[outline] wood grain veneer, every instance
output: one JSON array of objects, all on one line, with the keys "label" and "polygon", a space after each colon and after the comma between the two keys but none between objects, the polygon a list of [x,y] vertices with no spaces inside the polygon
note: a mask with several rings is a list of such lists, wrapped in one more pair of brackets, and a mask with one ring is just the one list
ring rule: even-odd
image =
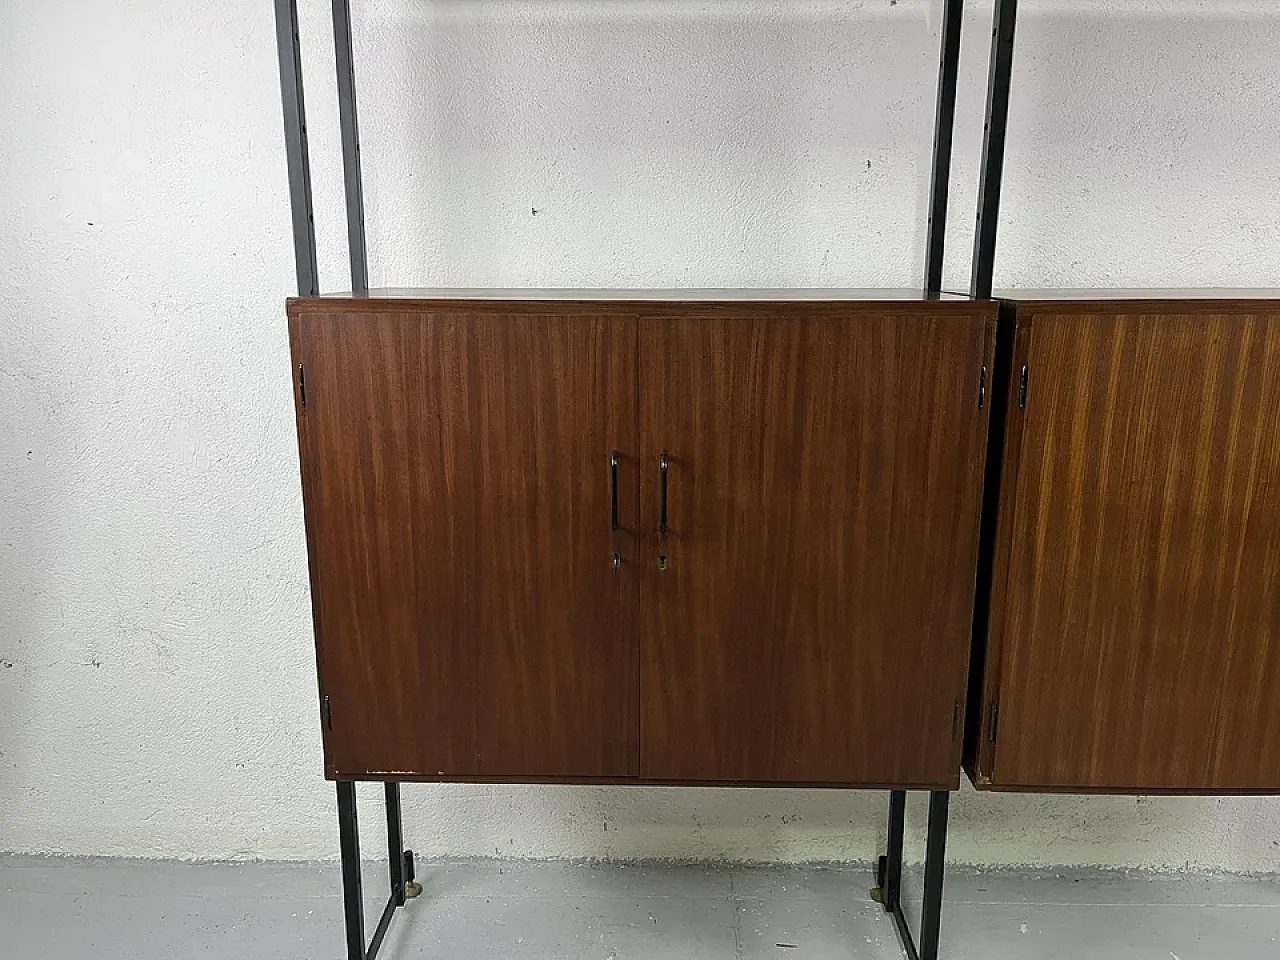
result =
[{"label": "wood grain veneer", "polygon": [[[453,296],[433,299],[326,298],[290,302],[294,362],[305,370],[306,402],[297,407],[328,776],[495,782],[693,783],[956,787],[988,412],[981,385],[994,348],[996,305],[962,300],[519,300]],[[669,532],[658,532],[658,457],[669,454]],[[611,530],[609,454],[618,450],[619,530]]]},{"label": "wood grain veneer", "polygon": [[[957,785],[987,418],[979,402],[981,370],[994,344],[994,312],[990,305],[947,317],[925,306],[904,310],[844,305],[781,310],[708,310],[695,317],[650,317],[640,322],[642,549],[642,774],[656,778]],[[661,453],[669,454],[669,533],[659,534]]]},{"label": "wood grain veneer", "polygon": [[[637,584],[609,561],[615,551],[632,563],[637,550],[635,320],[590,314],[522,314],[425,305],[416,313],[368,308],[355,314],[294,305],[295,353],[306,372],[306,405],[299,406],[321,693],[329,701],[325,765],[330,776],[394,775],[618,777],[637,773]],[[620,450],[620,528],[612,531],[609,456]]]},{"label": "wood grain veneer", "polygon": [[1028,371],[1025,410],[1011,402],[1005,442],[990,626],[981,688],[983,719],[967,749],[969,771],[980,786],[996,789],[1126,792],[1272,792],[1280,790],[1280,302],[1255,300],[1019,303],[1009,389],[1016,397],[1023,365]]}]

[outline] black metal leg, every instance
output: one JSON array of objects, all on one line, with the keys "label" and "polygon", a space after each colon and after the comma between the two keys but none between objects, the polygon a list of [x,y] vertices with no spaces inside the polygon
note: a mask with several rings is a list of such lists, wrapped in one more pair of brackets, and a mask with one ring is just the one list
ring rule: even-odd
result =
[{"label": "black metal leg", "polygon": [[950,793],[943,791],[931,793],[928,826],[928,834],[919,950],[922,960],[936,960],[938,955],[945,867],[945,855]]},{"label": "black metal leg", "polygon": [[404,905],[408,897],[416,896],[422,889],[414,880],[413,853],[403,849],[399,788],[398,783],[386,783],[385,789],[389,855],[390,895],[369,944],[365,947],[364,910],[355,785],[352,781],[340,781],[336,783],[337,792],[342,863],[347,960],[373,960],[384,939],[396,909]]},{"label": "black metal leg", "polygon": [[361,863],[355,789],[355,784],[350,781],[340,781],[336,784],[338,808],[343,882],[345,923],[348,960],[365,960],[365,944]]},{"label": "black metal leg", "polygon": [[901,899],[902,855],[905,824],[905,791],[892,791],[890,797],[887,854],[879,860],[877,875],[879,898],[887,912],[891,913],[905,952],[910,960],[938,960],[945,864],[945,847],[950,795],[947,791],[932,792],[930,798],[924,887],[920,934],[917,941],[913,936],[903,910]]},{"label": "black metal leg", "polygon": [[877,879],[881,890],[881,901],[887,913],[900,909],[906,795],[906,791],[891,791],[889,803],[886,855],[880,859],[879,875]]},{"label": "black metal leg", "polygon": [[385,798],[389,860],[390,889],[397,906],[403,906],[405,902],[405,852],[403,848],[399,787],[399,783],[389,782],[385,785]]}]

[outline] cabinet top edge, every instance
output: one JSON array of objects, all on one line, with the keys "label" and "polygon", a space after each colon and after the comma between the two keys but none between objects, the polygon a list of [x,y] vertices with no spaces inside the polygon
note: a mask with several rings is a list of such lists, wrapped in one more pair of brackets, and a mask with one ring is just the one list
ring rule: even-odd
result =
[{"label": "cabinet top edge", "polygon": [[528,308],[543,305],[570,306],[584,310],[603,306],[628,308],[767,304],[784,304],[857,305],[865,307],[926,307],[954,310],[994,307],[993,301],[979,301],[963,295],[943,294],[931,296],[914,289],[815,288],[761,289],[614,289],[542,288],[516,289],[459,288],[407,289],[372,289],[367,295],[333,294],[288,300],[289,313],[308,312],[407,310],[427,309],[446,305],[469,307],[488,305]]},{"label": "cabinet top edge", "polygon": [[1200,310],[1210,306],[1252,309],[1263,307],[1280,306],[1280,288],[1241,289],[1236,288],[1102,289],[1065,289],[1001,289],[992,294],[995,299],[1018,306],[1039,309],[1068,306],[1074,309],[1085,307],[1113,307],[1118,304],[1150,306],[1160,308],[1175,308],[1181,305]]}]

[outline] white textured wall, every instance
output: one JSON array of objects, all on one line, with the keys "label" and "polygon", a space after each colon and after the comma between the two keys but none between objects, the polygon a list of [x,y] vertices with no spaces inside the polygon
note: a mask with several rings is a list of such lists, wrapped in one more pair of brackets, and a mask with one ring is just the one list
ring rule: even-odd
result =
[{"label": "white textured wall", "polygon": [[[322,777],[283,304],[293,277],[271,4],[263,0],[187,3],[138,0],[5,0],[0,5],[0,752],[0,849],[189,857],[325,857],[336,851],[332,791]],[[916,285],[920,278],[939,0],[808,2],[355,0],[374,281],[379,283],[462,285]],[[1280,277],[1280,13],[1273,2],[1024,2],[998,284],[1274,285]],[[884,795],[865,793],[424,786],[406,790],[407,835],[423,853],[868,860],[882,835]],[[1280,801],[993,797],[964,793],[956,805],[949,852],[957,861],[1280,868]],[[324,286],[343,288],[344,241],[327,3],[302,0]],[[973,3],[966,46],[949,273],[957,286],[966,280],[990,9]]]}]

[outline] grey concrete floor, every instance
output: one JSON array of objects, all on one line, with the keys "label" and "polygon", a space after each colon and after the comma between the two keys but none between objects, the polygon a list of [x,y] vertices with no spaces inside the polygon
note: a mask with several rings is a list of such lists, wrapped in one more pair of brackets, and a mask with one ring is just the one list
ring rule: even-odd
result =
[{"label": "grey concrete floor", "polygon": [[[425,958],[663,960],[896,960],[902,956],[891,922],[867,896],[871,878],[868,868],[793,868],[736,866],[598,865],[461,861],[418,865],[425,893],[398,913],[381,955],[390,960]],[[340,960],[343,956],[338,864],[216,864],[0,857],[0,958],[175,960],[189,958],[266,958],[270,960]],[[949,869],[943,925],[943,955],[956,960],[1120,958],[1124,960],[1276,960],[1280,955],[1280,879],[1177,877],[1079,871],[1042,873]],[[370,926],[381,907],[387,880],[376,864],[365,869]]]}]

